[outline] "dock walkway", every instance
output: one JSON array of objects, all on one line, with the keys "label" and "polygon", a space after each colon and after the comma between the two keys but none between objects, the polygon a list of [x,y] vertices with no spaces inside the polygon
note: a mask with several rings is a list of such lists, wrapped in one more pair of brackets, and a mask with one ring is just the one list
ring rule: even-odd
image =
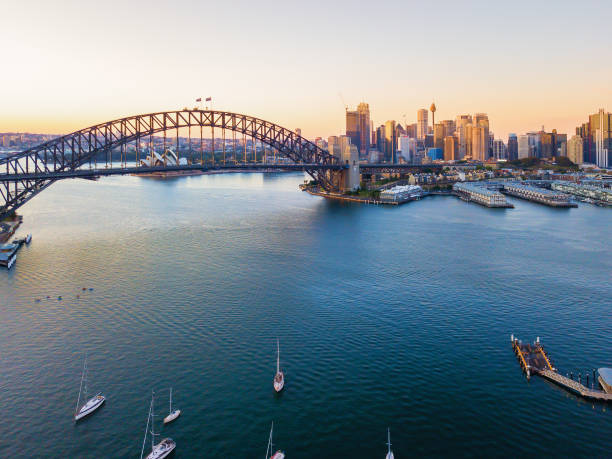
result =
[{"label": "dock walkway", "polygon": [[[523,343],[517,339],[512,334],[511,339],[513,349],[519,361],[520,366],[529,378],[533,373],[546,379],[575,394],[588,399],[606,402],[612,402],[612,393],[610,393],[585,386],[579,382],[558,373],[557,369],[554,367],[550,357],[540,342],[538,337],[535,343]],[[592,382],[595,386],[595,381]]]},{"label": "dock walkway", "polygon": [[565,388],[570,391],[575,393],[585,398],[603,401],[612,401],[612,394],[607,393],[589,388],[572,379],[569,378],[549,369],[543,369],[541,370],[537,370],[537,374]]}]

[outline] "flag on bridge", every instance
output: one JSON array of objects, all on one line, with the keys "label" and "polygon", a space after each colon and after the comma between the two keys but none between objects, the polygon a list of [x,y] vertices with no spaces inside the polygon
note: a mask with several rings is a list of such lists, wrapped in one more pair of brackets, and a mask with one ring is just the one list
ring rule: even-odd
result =
[{"label": "flag on bridge", "polygon": [[201,102],[202,100],[201,96],[200,98],[198,98],[197,97],[196,102]]},{"label": "flag on bridge", "polygon": [[204,100],[207,102],[212,101],[212,97],[208,97]]}]

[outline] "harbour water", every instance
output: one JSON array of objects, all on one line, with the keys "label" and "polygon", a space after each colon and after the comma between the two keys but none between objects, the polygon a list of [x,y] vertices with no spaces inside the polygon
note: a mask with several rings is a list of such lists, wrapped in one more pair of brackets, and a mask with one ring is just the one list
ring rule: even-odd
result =
[{"label": "harbour water", "polygon": [[[584,204],[575,209],[556,209],[512,198],[515,209],[489,209],[451,197],[431,197],[399,207],[369,206],[328,201],[299,191],[302,174],[232,174],[160,180],[113,176],[96,181],[66,180],[55,184],[20,209],[24,222],[17,235],[33,234],[33,243],[21,250],[12,271],[0,271],[0,456],[5,457],[139,457],[152,387],[157,391],[157,430],[177,441],[176,457],[262,457],[273,420],[275,445],[292,458],[332,457],[353,458],[384,457],[388,425],[396,456],[507,457],[611,457],[612,407],[586,402],[539,378],[525,379],[511,350],[510,334],[533,340],[539,335],[562,374],[612,365],[612,211]],[[73,417],[85,351],[88,356],[90,395],[101,390],[108,400],[100,410],[75,426]],[[285,391],[277,396],[272,388],[278,336],[286,379]],[[161,418],[167,414],[168,387],[173,386],[173,405],[183,411],[178,421],[160,429]]]}]

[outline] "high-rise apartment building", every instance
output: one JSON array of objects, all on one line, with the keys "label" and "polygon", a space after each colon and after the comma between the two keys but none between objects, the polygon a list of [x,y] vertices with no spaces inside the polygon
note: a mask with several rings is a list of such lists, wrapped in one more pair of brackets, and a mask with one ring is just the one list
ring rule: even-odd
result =
[{"label": "high-rise apartment building", "polygon": [[495,139],[493,142],[492,151],[493,149],[493,157],[497,160],[503,159],[507,159],[507,149],[505,143],[500,139]]},{"label": "high-rise apartment building", "polygon": [[531,152],[530,139],[528,135],[521,135],[518,139],[518,159],[522,159],[527,158],[531,156]]},{"label": "high-rise apartment building", "polygon": [[602,167],[610,167],[612,163],[612,114],[604,112],[604,109],[599,109],[598,113],[589,116],[589,121],[583,124],[576,129],[576,134],[583,139],[584,162],[594,163]]},{"label": "high-rise apartment building", "polygon": [[443,149],[444,145],[444,139],[446,136],[444,123],[438,123],[434,125],[433,140],[433,144],[434,148],[436,148]]},{"label": "high-rise apartment building", "polygon": [[357,107],[357,110],[353,111],[346,110],[346,135],[351,138],[352,144],[356,146],[361,156],[366,157],[368,153],[370,144],[370,129],[371,123],[370,119],[369,104],[361,102]]},{"label": "high-rise apartment building", "polygon": [[488,157],[488,134],[487,129],[483,126],[474,126],[472,129],[472,159],[476,161],[485,161]]},{"label": "high-rise apartment building", "polygon": [[574,135],[570,139],[567,143],[567,155],[568,159],[574,163],[579,165],[583,163],[583,140],[580,136]]},{"label": "high-rise apartment building", "polygon": [[444,138],[444,149],[443,147],[444,159],[445,161],[449,161],[456,160],[457,150],[457,137],[450,135]]},{"label": "high-rise apartment building", "polygon": [[394,120],[390,120],[385,123],[385,159],[390,162],[394,163],[396,162],[397,140],[396,123]]},{"label": "high-rise apartment building", "polygon": [[516,134],[512,133],[510,133],[508,139],[507,150],[508,160],[514,160],[518,159],[518,139]]},{"label": "high-rise apartment building", "polygon": [[[458,157],[455,159],[463,159],[467,155],[471,153],[471,131],[472,119],[471,115],[460,115],[456,117],[456,131],[458,134]],[[470,126],[470,131],[468,132],[467,126]]]},{"label": "high-rise apartment building", "polygon": [[417,140],[425,140],[428,133],[428,113],[427,109],[419,109],[417,112]]}]

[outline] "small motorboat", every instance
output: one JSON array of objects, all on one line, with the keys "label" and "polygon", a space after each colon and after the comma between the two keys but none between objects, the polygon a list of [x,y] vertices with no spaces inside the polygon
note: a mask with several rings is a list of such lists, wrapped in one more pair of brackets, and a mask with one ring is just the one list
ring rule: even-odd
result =
[{"label": "small motorboat", "polygon": [[276,392],[281,392],[284,387],[284,374],[280,369],[280,354],[279,341],[277,338],[277,371],[274,378],[274,388]]},{"label": "small motorboat", "polygon": [[32,237],[31,233],[28,233],[25,239],[25,243],[27,244],[31,244],[30,243],[32,239]]},{"label": "small motorboat", "polygon": [[163,419],[163,424],[167,424],[173,421],[179,417],[181,413],[181,410],[179,409],[172,410],[172,388],[170,388],[169,414]]}]

